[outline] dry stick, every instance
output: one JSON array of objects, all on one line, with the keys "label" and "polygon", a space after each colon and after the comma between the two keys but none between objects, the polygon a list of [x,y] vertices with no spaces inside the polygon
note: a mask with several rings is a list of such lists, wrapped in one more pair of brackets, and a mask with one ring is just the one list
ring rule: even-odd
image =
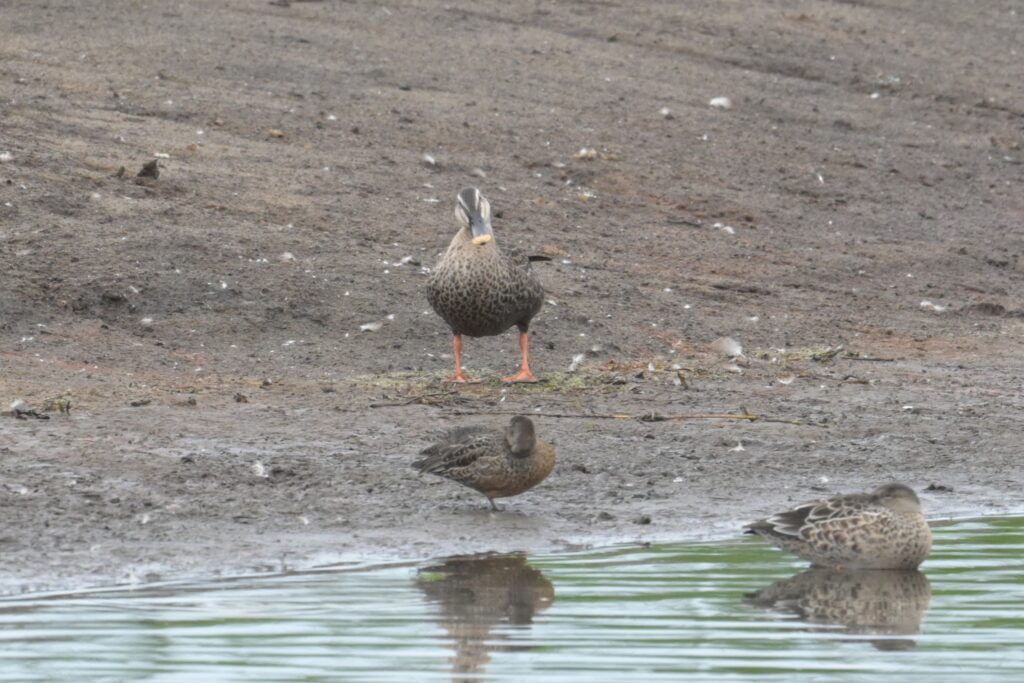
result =
[{"label": "dry stick", "polygon": [[[662,416],[655,413],[647,413],[642,415],[612,414],[535,413],[535,417],[579,419],[612,419],[635,420],[643,422],[680,421],[707,419],[729,419],[781,423],[805,426],[802,422],[778,418],[772,418],[758,415],[746,414],[721,413]],[[462,411],[458,410],[451,413],[457,416],[513,415],[521,415],[523,411],[512,411],[508,410],[496,411]]]},{"label": "dry stick", "polygon": [[372,408],[391,407],[404,406],[416,403],[421,403],[430,398],[437,397],[457,395],[457,391],[448,391],[446,392],[439,392],[423,394],[412,397],[404,401],[389,402],[371,403],[368,407]]},{"label": "dry stick", "polygon": [[824,363],[835,358],[838,354],[844,350],[844,346],[840,345],[833,349],[829,349],[821,353],[811,355],[811,360]]}]

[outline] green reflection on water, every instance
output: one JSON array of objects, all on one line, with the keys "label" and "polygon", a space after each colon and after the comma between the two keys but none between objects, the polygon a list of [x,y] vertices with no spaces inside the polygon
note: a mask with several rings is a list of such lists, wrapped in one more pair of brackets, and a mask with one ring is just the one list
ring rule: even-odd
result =
[{"label": "green reflection on water", "polygon": [[46,598],[28,596],[0,601],[0,681],[67,680],[225,680],[524,681],[877,680],[884,675],[903,681],[1024,679],[1024,618],[1019,607],[1024,603],[1024,517],[967,521],[936,528],[934,554],[919,572],[814,572],[756,539],[646,547],[623,547],[529,558],[521,554],[440,560],[417,567],[392,566],[362,571],[325,571],[186,586],[124,590]]}]

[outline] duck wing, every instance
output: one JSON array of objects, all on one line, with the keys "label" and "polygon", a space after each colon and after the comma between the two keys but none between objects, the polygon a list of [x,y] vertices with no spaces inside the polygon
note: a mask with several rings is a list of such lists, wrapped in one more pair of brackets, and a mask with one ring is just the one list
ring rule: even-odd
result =
[{"label": "duck wing", "polygon": [[771,516],[748,525],[745,529],[747,533],[763,533],[771,535],[804,538],[807,531],[811,529],[822,529],[832,527],[843,527],[860,526],[876,517],[878,513],[871,510],[872,496],[863,494],[856,494],[807,503]]},{"label": "duck wing", "polygon": [[503,453],[507,445],[502,434],[490,428],[480,426],[456,428],[447,433],[442,441],[425,449],[420,453],[425,457],[413,462],[412,466],[421,472],[446,476],[453,471],[470,466],[482,458]]},{"label": "duck wing", "polygon": [[551,261],[551,257],[537,254],[531,254],[518,247],[511,245],[507,246],[501,245],[501,252],[514,264],[518,267],[524,270],[530,270],[530,264],[534,262]]}]

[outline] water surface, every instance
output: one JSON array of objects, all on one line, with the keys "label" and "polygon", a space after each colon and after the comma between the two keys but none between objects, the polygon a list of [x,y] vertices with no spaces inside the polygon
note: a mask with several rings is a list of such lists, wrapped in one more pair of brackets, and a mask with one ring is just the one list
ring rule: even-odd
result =
[{"label": "water surface", "polygon": [[827,681],[911,681],[1024,680],[1024,517],[963,522],[936,529],[934,554],[919,572],[814,572],[756,539],[646,547],[629,547],[555,555],[478,556],[354,571],[331,570],[200,584],[113,590],[63,596],[25,596],[0,600],[0,681],[472,681]]}]

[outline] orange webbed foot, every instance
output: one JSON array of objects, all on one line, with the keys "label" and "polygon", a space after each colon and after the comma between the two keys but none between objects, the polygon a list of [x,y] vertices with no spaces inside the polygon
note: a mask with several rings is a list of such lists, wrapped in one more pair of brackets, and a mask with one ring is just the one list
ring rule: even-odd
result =
[{"label": "orange webbed foot", "polygon": [[537,383],[539,380],[528,370],[522,370],[515,375],[502,378],[502,382],[507,384],[516,383]]},{"label": "orange webbed foot", "polygon": [[443,380],[443,383],[450,384],[478,384],[482,382],[482,380],[470,378],[460,372],[454,376]]}]

